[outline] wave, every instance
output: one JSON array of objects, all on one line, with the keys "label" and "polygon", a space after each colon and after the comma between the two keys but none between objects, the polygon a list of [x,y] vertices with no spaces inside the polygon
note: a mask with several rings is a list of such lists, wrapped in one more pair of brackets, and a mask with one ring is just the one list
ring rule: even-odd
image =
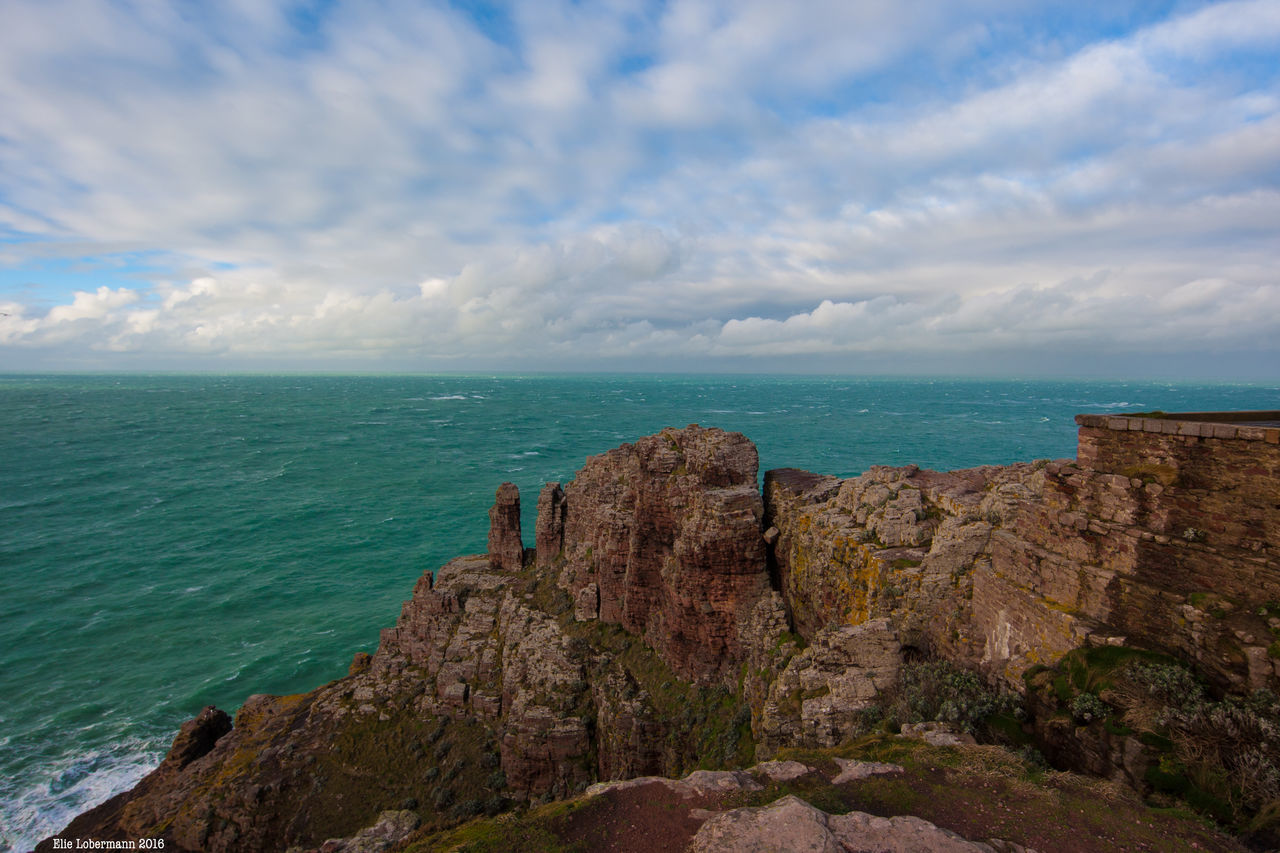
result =
[{"label": "wave", "polygon": [[157,765],[163,756],[163,749],[134,737],[110,748],[60,756],[45,766],[32,767],[29,777],[47,780],[21,789],[0,786],[0,853],[18,853],[33,849],[38,842],[60,830],[77,815],[132,787]]}]

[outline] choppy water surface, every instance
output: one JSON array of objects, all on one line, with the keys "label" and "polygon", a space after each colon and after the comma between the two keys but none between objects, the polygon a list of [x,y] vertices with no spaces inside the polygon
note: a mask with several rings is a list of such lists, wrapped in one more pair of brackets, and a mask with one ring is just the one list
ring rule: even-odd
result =
[{"label": "choppy water surface", "polygon": [[459,554],[484,550],[488,507],[499,482],[513,480],[525,495],[525,530],[531,530],[536,493],[545,481],[567,481],[587,456],[668,426],[696,423],[745,432],[759,447],[762,469],[790,466],[849,476],[877,463],[949,468],[1073,455],[1078,411],[1280,409],[1278,388],[1261,385],[755,377],[586,376],[572,377],[70,377],[0,376],[0,851],[26,849],[89,806],[131,785],[158,761],[180,723],[211,703],[232,711],[252,692],[299,692],[343,675],[354,651],[370,651],[421,573]]}]

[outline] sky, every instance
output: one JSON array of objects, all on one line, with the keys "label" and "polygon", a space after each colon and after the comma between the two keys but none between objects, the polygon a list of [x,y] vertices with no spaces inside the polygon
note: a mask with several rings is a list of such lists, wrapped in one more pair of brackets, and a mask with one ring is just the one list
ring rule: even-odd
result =
[{"label": "sky", "polygon": [[0,3],[0,370],[488,371],[591,370],[1153,376],[1256,380],[1280,379],[1280,0],[1225,2],[1027,2],[1023,0],[715,0],[537,2],[9,0]]}]

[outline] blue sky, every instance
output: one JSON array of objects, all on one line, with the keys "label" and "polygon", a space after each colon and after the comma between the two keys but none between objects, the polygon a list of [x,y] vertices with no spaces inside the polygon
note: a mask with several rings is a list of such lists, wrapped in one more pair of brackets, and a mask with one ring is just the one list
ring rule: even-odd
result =
[{"label": "blue sky", "polygon": [[1275,379],[1280,363],[1280,1],[1116,3],[938,2],[424,2],[106,2],[6,0],[0,21],[0,369],[461,370],[587,369],[1100,374]]}]

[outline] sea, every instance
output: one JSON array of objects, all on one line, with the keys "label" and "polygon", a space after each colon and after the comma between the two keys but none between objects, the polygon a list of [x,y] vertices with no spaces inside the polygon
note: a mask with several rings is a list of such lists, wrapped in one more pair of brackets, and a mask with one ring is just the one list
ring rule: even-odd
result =
[{"label": "sea", "polygon": [[355,652],[375,650],[380,629],[392,625],[418,577],[456,556],[485,550],[488,508],[500,482],[515,482],[523,495],[523,526],[530,546],[538,491],[545,482],[570,480],[587,457],[667,427],[696,423],[745,433],[758,447],[762,468],[794,467],[851,476],[879,463],[945,469],[1075,456],[1075,413],[1280,408],[1280,385],[1077,380],[655,375],[230,375],[0,375],[0,851],[26,851],[84,810],[130,787],[159,762],[180,724],[211,703],[232,713],[252,693],[300,693],[344,675]]}]

